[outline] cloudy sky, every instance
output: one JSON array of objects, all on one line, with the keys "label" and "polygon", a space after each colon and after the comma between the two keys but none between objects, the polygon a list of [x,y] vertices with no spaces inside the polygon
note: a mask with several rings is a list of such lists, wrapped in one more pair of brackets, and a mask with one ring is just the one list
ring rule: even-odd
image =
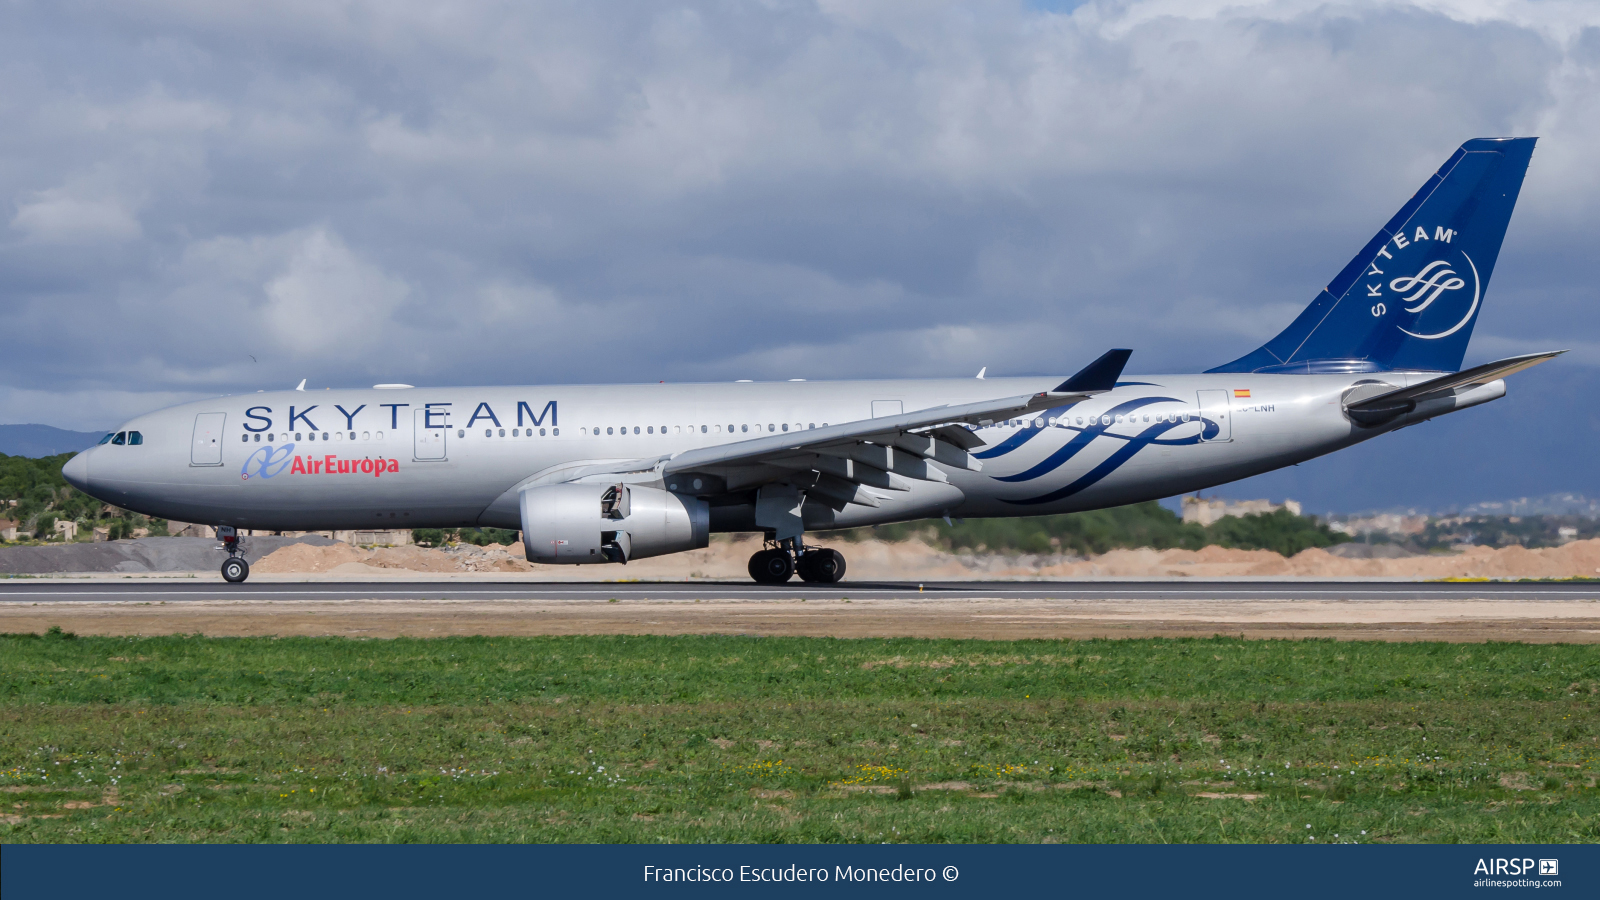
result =
[{"label": "cloudy sky", "polygon": [[1575,352],[1513,383],[1510,398],[1350,453],[1223,493],[1297,492],[1320,507],[1498,499],[1498,494],[1600,489],[1590,456],[1600,432],[1600,5],[1576,2],[916,2],[536,3],[277,2],[252,8],[201,2],[0,5],[0,419],[90,430],[168,403],[225,392],[310,386],[876,377],[1071,372],[1111,345],[1136,348],[1130,372],[1190,372],[1236,358],[1281,329],[1464,138],[1538,134],[1540,141],[1467,362],[1560,346]]}]

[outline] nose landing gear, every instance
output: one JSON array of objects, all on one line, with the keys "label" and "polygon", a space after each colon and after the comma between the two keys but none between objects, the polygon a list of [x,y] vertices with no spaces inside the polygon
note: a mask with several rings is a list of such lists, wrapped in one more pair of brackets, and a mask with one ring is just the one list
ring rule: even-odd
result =
[{"label": "nose landing gear", "polygon": [[826,548],[805,549],[798,541],[790,539],[775,544],[754,554],[749,561],[748,570],[755,582],[766,584],[782,584],[798,573],[802,580],[809,583],[836,583],[843,578],[846,567],[845,559],[839,551]]},{"label": "nose landing gear", "polygon": [[228,552],[228,557],[221,566],[221,573],[224,580],[230,583],[243,583],[249,576],[249,565],[243,554],[243,546],[235,528],[230,526],[218,526],[217,535],[222,542],[222,548]]}]

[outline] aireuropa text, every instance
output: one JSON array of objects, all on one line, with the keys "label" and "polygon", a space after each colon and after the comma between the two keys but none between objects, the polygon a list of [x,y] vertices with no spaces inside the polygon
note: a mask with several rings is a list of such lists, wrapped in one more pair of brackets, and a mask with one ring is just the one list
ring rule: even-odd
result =
[{"label": "aireuropa text", "polygon": [[647,864],[644,868],[644,881],[652,882],[826,882],[831,880],[857,882],[933,882],[939,878],[935,869],[908,867],[901,865],[891,868],[871,868],[836,866],[831,874],[827,868],[808,868],[791,865],[787,868],[750,866],[742,865],[736,871],[732,868],[682,867],[660,867]]}]

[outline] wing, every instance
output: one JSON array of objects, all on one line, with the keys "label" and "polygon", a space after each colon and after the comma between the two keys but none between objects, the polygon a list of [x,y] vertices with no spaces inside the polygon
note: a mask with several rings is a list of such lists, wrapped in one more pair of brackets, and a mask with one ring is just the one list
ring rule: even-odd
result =
[{"label": "wing", "polygon": [[986,444],[972,429],[1066,405],[1112,389],[1132,351],[1114,349],[1053,390],[965,404],[933,407],[896,416],[867,419],[688,450],[663,457],[618,461],[586,461],[542,473],[525,486],[620,476],[639,481],[663,482],[669,489],[706,496],[749,489],[775,481],[801,478],[808,493],[843,504],[882,505],[873,491],[909,491],[911,480],[949,482],[941,466],[976,471],[983,465],[968,452]]}]

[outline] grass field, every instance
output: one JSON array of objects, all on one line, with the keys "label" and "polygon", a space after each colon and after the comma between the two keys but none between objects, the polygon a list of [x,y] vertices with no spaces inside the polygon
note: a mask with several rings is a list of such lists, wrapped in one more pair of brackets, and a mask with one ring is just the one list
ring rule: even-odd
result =
[{"label": "grass field", "polygon": [[1196,640],[998,642],[701,637],[454,638],[432,640],[0,637],[0,840],[15,841],[342,841],[1305,842],[1600,841],[1600,654],[1594,647]]}]

